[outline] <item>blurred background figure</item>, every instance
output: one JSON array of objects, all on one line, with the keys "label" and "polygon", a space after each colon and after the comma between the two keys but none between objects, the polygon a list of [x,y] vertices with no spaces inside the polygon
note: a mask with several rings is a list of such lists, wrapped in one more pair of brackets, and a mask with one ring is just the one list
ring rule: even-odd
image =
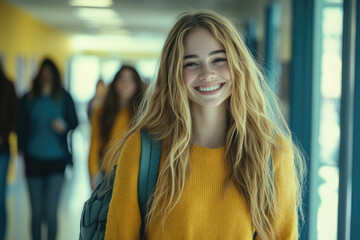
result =
[{"label": "blurred background figure", "polygon": [[89,119],[91,119],[91,117],[94,111],[101,103],[106,93],[106,87],[105,82],[101,79],[100,78],[96,85],[95,94],[93,98],[89,101],[87,108],[87,114]]},{"label": "blurred background figure", "polygon": [[[116,74],[113,80],[109,86],[104,100],[100,107],[94,111],[91,121],[92,134],[91,135],[91,142],[89,154],[89,169],[91,188],[94,189],[99,181],[102,177],[102,171],[108,170],[106,162],[102,162],[106,149],[110,147],[112,142],[121,137],[128,128],[132,118],[141,100],[145,89],[145,85],[142,81],[136,69],[130,66],[123,66]],[[101,170],[102,166],[105,169]]]},{"label": "blurred background figure", "polygon": [[6,77],[4,72],[2,68],[2,64],[0,60],[0,240],[5,239],[6,221],[6,217],[5,194],[7,173],[10,156],[9,143],[9,136],[10,132],[14,132],[16,129],[18,113],[18,101],[13,83]]},{"label": "blurred background figure", "polygon": [[74,103],[71,97],[63,88],[61,84],[60,73],[53,61],[49,59],[45,59],[42,63],[39,71],[33,82],[31,91],[23,96],[20,103],[20,115],[18,132],[20,154],[24,154],[26,175],[28,184],[32,214],[32,240],[41,240],[41,225],[43,221],[47,223],[47,240],[53,240],[56,238],[57,228],[57,214],[58,204],[64,178],[64,172],[67,164],[72,164],[72,158],[68,148],[67,137],[69,132],[75,129],[78,124]]}]

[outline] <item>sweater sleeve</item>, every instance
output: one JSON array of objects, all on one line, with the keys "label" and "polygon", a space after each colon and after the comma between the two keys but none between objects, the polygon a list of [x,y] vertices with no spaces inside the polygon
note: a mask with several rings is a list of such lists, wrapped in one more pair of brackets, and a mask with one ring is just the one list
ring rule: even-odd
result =
[{"label": "sweater sleeve", "polygon": [[279,153],[274,153],[274,168],[275,172],[276,180],[278,184],[278,207],[277,216],[275,220],[274,228],[276,237],[276,239],[287,240],[298,240],[298,219],[296,201],[296,173],[294,159],[292,152],[288,149]]},{"label": "sweater sleeve", "polygon": [[15,132],[16,130],[18,118],[18,100],[13,83],[11,82],[9,82],[9,102],[11,106],[11,107],[8,108],[9,120],[9,128],[7,133],[7,137],[8,136],[10,132]]},{"label": "sweater sleeve", "polygon": [[123,149],[118,163],[112,198],[109,209],[106,229],[105,240],[122,239],[132,240],[139,239],[140,237],[141,218],[138,203],[138,194],[137,190],[138,186],[138,177],[141,149],[141,139],[140,132],[136,132],[129,137],[126,142]]},{"label": "sweater sleeve", "polygon": [[24,152],[25,151],[28,134],[29,128],[29,112],[27,105],[29,104],[28,101],[28,93],[21,98],[21,99],[19,107],[19,119],[17,128],[18,140],[18,147],[20,152]]},{"label": "sweater sleeve", "polygon": [[64,90],[65,102],[66,102],[65,105],[66,106],[65,113],[65,120],[67,124],[67,131],[70,131],[75,129],[78,125],[78,120],[77,116],[74,102],[72,98],[69,93]]},{"label": "sweater sleeve", "polygon": [[100,124],[98,119],[99,117],[99,109],[97,109],[94,113],[91,118],[91,140],[89,153],[88,162],[89,171],[90,177],[95,177],[99,172],[100,171],[99,166],[99,158],[100,150],[102,143],[102,139],[100,133]]}]

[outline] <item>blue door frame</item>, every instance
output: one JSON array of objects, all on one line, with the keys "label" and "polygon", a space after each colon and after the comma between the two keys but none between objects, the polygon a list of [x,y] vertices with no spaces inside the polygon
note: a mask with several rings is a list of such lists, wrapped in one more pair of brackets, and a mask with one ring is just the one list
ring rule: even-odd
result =
[{"label": "blue door frame", "polygon": [[[311,159],[312,137],[312,118],[313,64],[313,39],[314,17],[314,0],[292,0],[292,11],[293,15],[292,38],[293,38],[292,47],[291,77],[290,82],[290,128],[298,142],[300,143],[306,156],[307,156],[308,173],[305,178],[305,182],[310,183],[311,169],[309,159]],[[301,229],[299,239],[309,239],[308,227],[310,207],[310,198],[309,185],[304,186],[303,208],[305,215],[305,223]]]}]

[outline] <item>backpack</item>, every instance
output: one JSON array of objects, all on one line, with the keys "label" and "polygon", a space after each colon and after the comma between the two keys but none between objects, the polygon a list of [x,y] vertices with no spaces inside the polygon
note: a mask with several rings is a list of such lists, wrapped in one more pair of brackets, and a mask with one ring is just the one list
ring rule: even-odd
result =
[{"label": "backpack", "polygon": [[[112,194],[116,170],[116,166],[109,174],[108,173],[97,187],[96,187],[89,200],[84,203],[80,224],[80,231],[79,240],[103,240],[105,236],[107,217]],[[141,130],[141,153],[138,186],[138,199],[141,217],[140,239],[145,239],[145,218],[147,211],[147,203],[156,183],[160,160],[162,146],[161,141],[156,141],[150,138],[147,132]]]}]

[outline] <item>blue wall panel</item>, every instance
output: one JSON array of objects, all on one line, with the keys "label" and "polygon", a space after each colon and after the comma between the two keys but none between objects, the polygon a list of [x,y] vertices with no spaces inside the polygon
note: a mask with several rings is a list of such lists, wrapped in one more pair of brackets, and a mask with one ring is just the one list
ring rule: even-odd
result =
[{"label": "blue wall panel", "polygon": [[355,64],[355,72],[354,95],[354,116],[353,155],[352,181],[352,197],[351,220],[351,239],[360,239],[360,174],[360,111],[360,1],[358,0],[356,4],[357,4],[356,19],[356,31]]},{"label": "blue wall panel", "polygon": [[[311,160],[311,142],[312,136],[311,132],[312,128],[312,83],[313,75],[312,71],[313,63],[313,40],[314,18],[314,0],[293,0],[292,11],[293,13],[292,40],[293,38],[292,47],[291,77],[290,82],[290,126],[295,138],[299,141],[303,148],[305,155]],[[304,200],[303,198],[305,217],[305,224],[300,233],[300,239],[309,239],[308,231],[309,213],[309,200],[309,191],[305,191]],[[311,170],[308,166],[308,175],[306,181],[308,184],[310,181]],[[308,185],[303,189],[308,190]],[[309,161],[307,161],[308,165],[309,167]]]}]

